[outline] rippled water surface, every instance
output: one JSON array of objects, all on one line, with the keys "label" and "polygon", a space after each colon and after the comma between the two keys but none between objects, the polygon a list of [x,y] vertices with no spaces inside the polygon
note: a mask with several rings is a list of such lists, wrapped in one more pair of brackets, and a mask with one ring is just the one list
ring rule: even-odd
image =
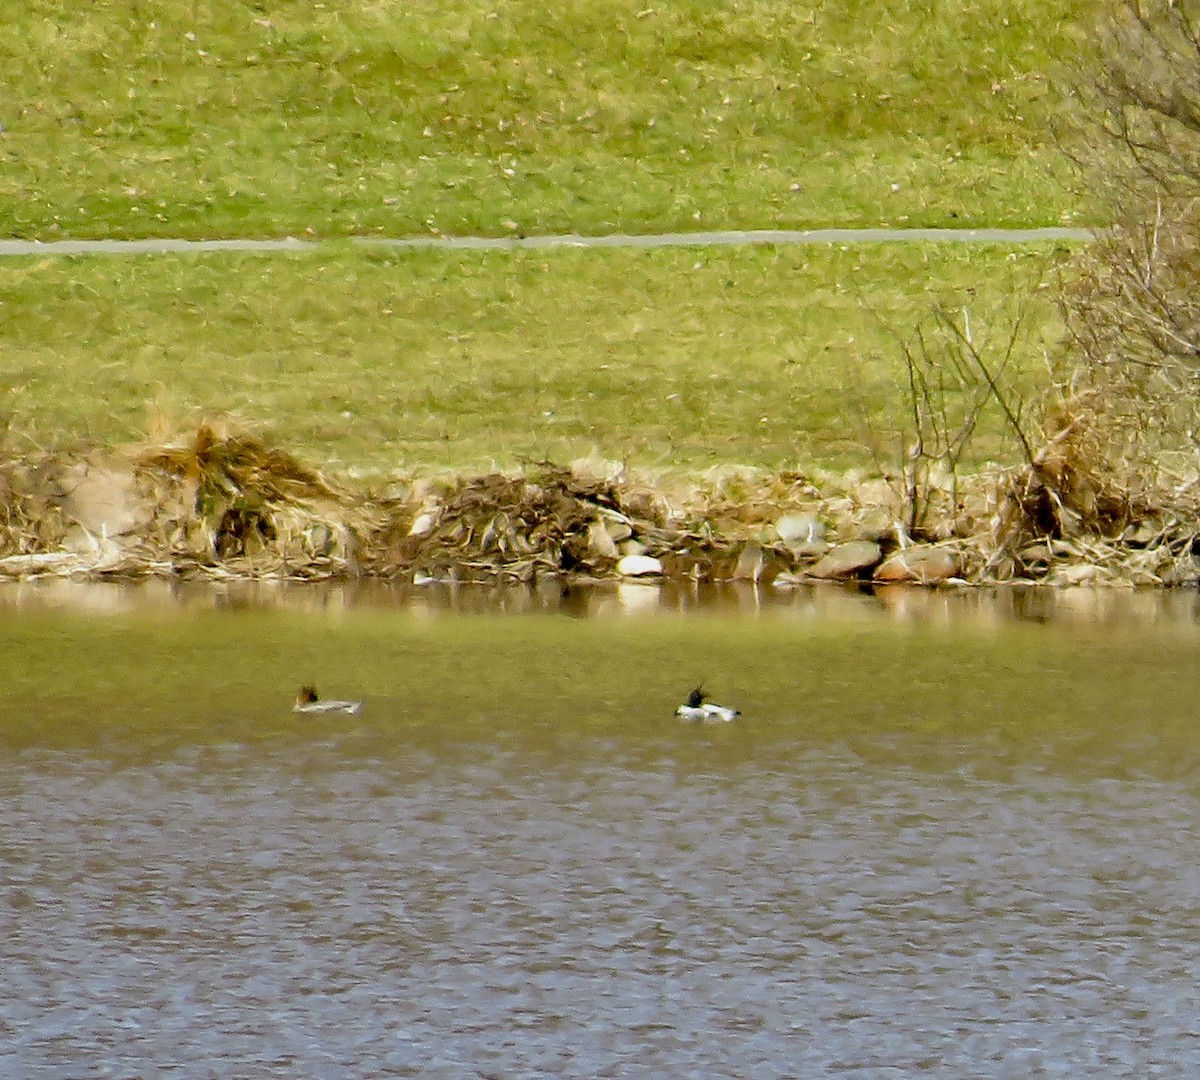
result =
[{"label": "rippled water surface", "polygon": [[[28,590],[0,595],[6,675],[0,690],[1,1074],[50,1076],[1179,1077],[1200,1071],[1200,799],[1194,598],[1053,600],[897,594],[886,600],[837,592],[770,599],[734,594],[706,604],[656,591],[561,598],[427,595],[420,603],[330,592],[154,597],[115,591],[64,596]],[[670,711],[698,679],[745,713],[733,726],[682,727]],[[296,684],[312,679],[330,694],[366,697],[360,717],[311,718],[289,712]]]}]

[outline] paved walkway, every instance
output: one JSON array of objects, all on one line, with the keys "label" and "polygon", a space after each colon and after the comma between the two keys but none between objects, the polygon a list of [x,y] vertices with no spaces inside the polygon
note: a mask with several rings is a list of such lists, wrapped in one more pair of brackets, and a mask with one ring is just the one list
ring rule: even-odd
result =
[{"label": "paved walkway", "polygon": [[[970,242],[1017,245],[1040,242],[1089,240],[1093,234],[1089,229],[1048,227],[1020,229],[989,228],[971,229],[929,228],[896,229],[892,228],[733,231],[631,235],[616,234],[595,236],[565,235],[521,237],[464,237],[430,236],[405,238],[357,237],[350,242],[365,248],[409,249],[426,248],[486,250],[611,247],[643,248],[783,244],[840,244],[894,242]],[[134,240],[72,240],[46,241],[0,240],[0,256],[111,254],[144,254],[228,251],[243,252],[310,251],[341,242],[297,239],[261,240],[239,239],[196,241],[163,238]]]}]

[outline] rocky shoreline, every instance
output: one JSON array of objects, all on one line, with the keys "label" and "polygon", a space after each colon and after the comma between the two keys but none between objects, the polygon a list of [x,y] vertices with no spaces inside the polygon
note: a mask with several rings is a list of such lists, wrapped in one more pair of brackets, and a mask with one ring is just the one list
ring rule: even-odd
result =
[{"label": "rocky shoreline", "polygon": [[1066,507],[1039,536],[1037,476],[1010,470],[968,478],[926,479],[921,526],[915,528],[905,488],[896,478],[814,477],[726,466],[690,477],[633,477],[618,463],[589,458],[566,466],[535,462],[514,474],[398,479],[375,491],[331,478],[249,435],[222,433],[206,424],[184,442],[67,458],[11,459],[0,468],[0,581],[53,576],[107,581],[154,577],[189,579],[331,580],[372,577],[404,582],[665,579],[748,582],[782,589],[812,581],[907,582],[931,587],[1014,582],[1071,585],[1182,586],[1200,581],[1194,525],[1147,509],[1103,533],[1063,529]]}]

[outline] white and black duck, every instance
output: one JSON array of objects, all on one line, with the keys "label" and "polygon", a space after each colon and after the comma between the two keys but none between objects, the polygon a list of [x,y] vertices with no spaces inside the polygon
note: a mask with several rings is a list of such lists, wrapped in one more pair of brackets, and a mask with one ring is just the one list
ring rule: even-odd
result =
[{"label": "white and black duck", "polygon": [[342,700],[320,700],[316,690],[311,684],[301,687],[297,695],[293,711],[300,713],[314,714],[335,713],[356,714],[361,711],[363,703],[361,700],[356,701]]},{"label": "white and black duck", "polygon": [[700,687],[696,687],[689,695],[686,703],[678,707],[675,712],[676,717],[691,723],[715,723],[730,722],[741,715],[739,710],[706,701],[708,694]]}]

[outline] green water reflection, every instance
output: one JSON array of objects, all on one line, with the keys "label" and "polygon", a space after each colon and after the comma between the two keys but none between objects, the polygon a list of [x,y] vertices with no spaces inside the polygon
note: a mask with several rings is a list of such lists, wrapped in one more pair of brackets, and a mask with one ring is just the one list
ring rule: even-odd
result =
[{"label": "green water reflection", "polygon": [[[1012,599],[912,593],[916,614],[897,616],[895,604],[839,591],[832,607],[810,597],[748,599],[744,593],[686,603],[658,591],[638,609],[556,596],[533,601],[474,594],[468,601],[322,591],[93,593],[85,603],[28,588],[0,595],[0,636],[7,671],[0,689],[0,749],[81,748],[130,760],[169,754],[187,745],[332,743],[342,753],[387,757],[406,747],[466,754],[483,742],[550,757],[604,751],[631,759],[668,753],[712,767],[808,753],[823,743],[851,749],[866,762],[889,759],[930,768],[981,772],[1035,767],[1092,775],[1187,780],[1196,772],[1197,634],[1189,597],[1157,601],[1147,610],[1084,617],[1086,606],[1014,612]],[[688,688],[702,680],[718,699],[740,707],[744,719],[728,728],[686,729],[671,715]],[[289,711],[297,685],[311,680],[327,695],[366,698],[360,717],[305,717]]]}]

